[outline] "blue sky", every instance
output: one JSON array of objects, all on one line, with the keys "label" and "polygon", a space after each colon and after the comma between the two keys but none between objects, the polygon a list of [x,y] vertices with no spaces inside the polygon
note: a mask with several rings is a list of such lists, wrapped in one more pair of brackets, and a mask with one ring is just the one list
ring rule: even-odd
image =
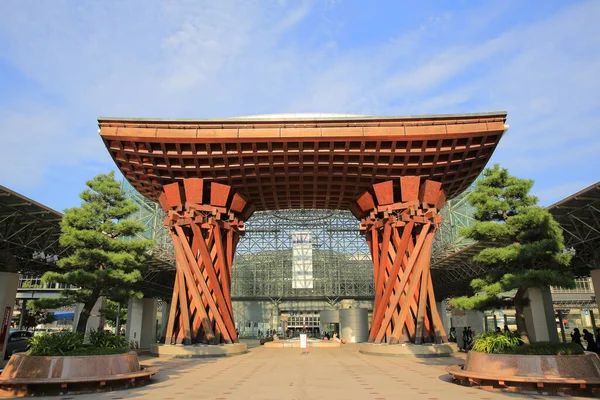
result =
[{"label": "blue sky", "polygon": [[281,112],[332,112],[383,115],[404,115],[507,110],[510,128],[492,158],[518,176],[536,180],[534,191],[546,206],[599,180],[600,126],[600,1],[506,1],[484,2],[462,1],[217,1],[1,1],[0,6],[0,183],[59,211],[77,204],[86,179],[115,168],[97,133],[97,116],[177,118],[205,118]]}]

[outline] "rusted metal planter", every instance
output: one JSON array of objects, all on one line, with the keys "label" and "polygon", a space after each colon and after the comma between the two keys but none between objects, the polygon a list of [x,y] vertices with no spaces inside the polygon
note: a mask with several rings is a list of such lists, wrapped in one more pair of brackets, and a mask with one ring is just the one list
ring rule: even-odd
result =
[{"label": "rusted metal planter", "polygon": [[71,390],[96,388],[111,385],[129,385],[148,378],[156,373],[156,369],[140,366],[136,351],[120,354],[92,356],[30,356],[23,353],[16,353],[10,359],[0,377],[0,396],[28,395],[34,393],[40,393]]},{"label": "rusted metal planter", "polygon": [[503,388],[511,387],[548,390],[585,389],[596,390],[600,385],[600,358],[595,353],[587,352],[582,355],[529,355],[489,354],[472,351],[467,354],[465,365],[450,366],[445,369],[457,380],[464,384]]}]

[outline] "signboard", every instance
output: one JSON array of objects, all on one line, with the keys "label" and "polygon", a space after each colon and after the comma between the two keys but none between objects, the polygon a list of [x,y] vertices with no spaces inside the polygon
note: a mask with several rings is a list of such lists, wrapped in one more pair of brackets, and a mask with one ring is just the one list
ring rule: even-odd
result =
[{"label": "signboard", "polygon": [[313,274],[312,251],[312,238],[310,232],[292,232],[292,289],[313,289]]},{"label": "signboard", "polygon": [[451,320],[452,318],[452,326],[455,327],[463,327],[468,326],[467,320],[467,316],[464,314],[458,314],[456,315],[452,315]]},{"label": "signboard", "polygon": [[300,334],[300,348],[307,348],[307,334]]},{"label": "signboard", "polygon": [[0,329],[0,352],[2,352],[4,348],[4,344],[6,339],[6,336],[9,330],[10,326],[10,320],[12,315],[10,306],[7,306],[2,317]]}]

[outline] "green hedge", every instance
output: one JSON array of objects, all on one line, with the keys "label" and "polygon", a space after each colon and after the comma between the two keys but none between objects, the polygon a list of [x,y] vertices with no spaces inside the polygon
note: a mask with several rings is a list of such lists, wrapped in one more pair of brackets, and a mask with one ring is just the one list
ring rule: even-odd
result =
[{"label": "green hedge", "polygon": [[530,344],[523,344],[522,340],[517,336],[511,333],[499,333],[493,332],[491,333],[485,333],[477,336],[473,346],[474,351],[490,354],[507,354],[530,355],[575,355],[584,354],[584,349],[580,344],[570,343],[539,342]]},{"label": "green hedge", "polygon": [[32,337],[29,342],[29,349],[27,354],[37,356],[59,356],[104,355],[126,353],[129,349],[126,337],[115,335],[111,332],[97,331],[92,331],[89,335],[89,343],[84,343],[84,335],[74,332],[63,332],[52,334],[45,334]]},{"label": "green hedge", "polygon": [[511,333],[493,332],[489,332],[478,335],[475,339],[473,346],[474,351],[490,354],[503,354],[519,346],[523,343],[519,337]]},{"label": "green hedge", "polygon": [[511,349],[510,354],[531,355],[577,355],[584,354],[584,350],[581,345],[574,343],[565,343],[543,342],[539,342],[526,345],[524,345]]}]

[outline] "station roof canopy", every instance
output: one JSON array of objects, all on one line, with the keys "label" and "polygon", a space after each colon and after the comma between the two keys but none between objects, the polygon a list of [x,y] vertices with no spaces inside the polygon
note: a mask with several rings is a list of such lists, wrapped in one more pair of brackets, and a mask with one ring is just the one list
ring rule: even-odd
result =
[{"label": "station roof canopy", "polygon": [[487,113],[398,117],[380,117],[328,114],[282,114],[219,119],[177,120],[117,118],[99,117],[99,132],[108,150],[126,179],[142,194],[153,201],[157,199],[163,185],[191,177],[208,178],[205,183],[214,182],[226,184],[249,196],[258,210],[305,208],[332,209],[348,209],[354,198],[375,183],[404,176],[417,176],[442,182],[448,198],[456,196],[468,187],[482,171],[507,128],[505,111]]},{"label": "station roof canopy", "polygon": [[59,246],[60,228],[60,222],[62,214],[22,195],[0,185],[0,270],[12,269],[10,265],[14,261],[16,269],[23,273],[29,272],[36,273],[44,272],[49,268],[53,268],[54,264],[59,257],[68,250]]},{"label": "station roof canopy", "polygon": [[593,242],[597,245],[600,241],[600,181],[552,205],[548,208],[552,215],[560,224],[564,231],[565,243],[566,247],[575,247],[584,244]]},{"label": "station roof canopy", "polygon": [[575,255],[571,263],[571,268],[576,275],[587,275],[591,269],[600,268],[600,181],[552,205],[548,208],[550,212],[562,227],[566,247]]}]

